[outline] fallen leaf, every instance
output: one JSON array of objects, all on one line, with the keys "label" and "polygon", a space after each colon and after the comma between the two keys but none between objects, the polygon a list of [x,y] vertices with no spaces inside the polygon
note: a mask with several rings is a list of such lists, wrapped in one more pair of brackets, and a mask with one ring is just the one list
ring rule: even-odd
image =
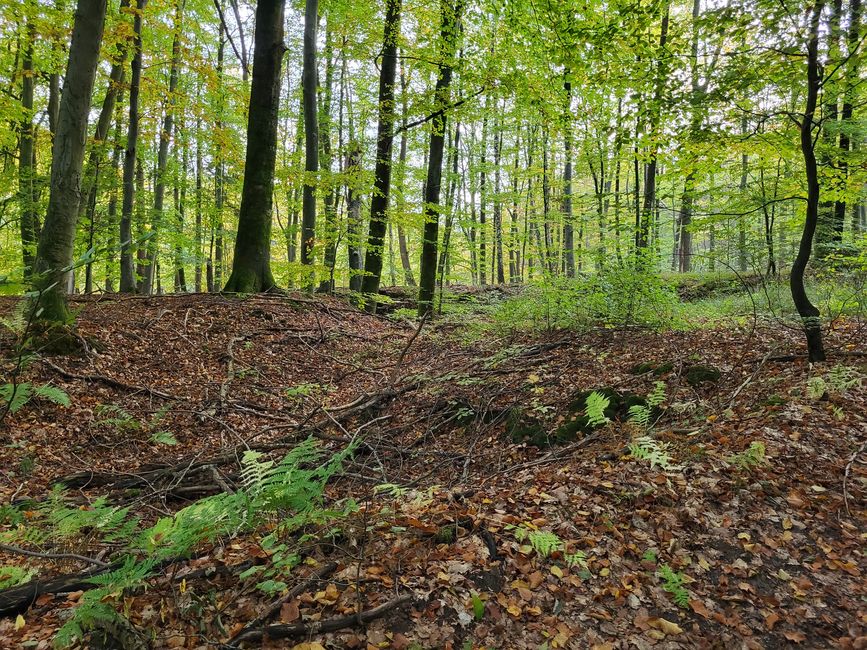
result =
[{"label": "fallen leaf", "polygon": [[786,631],[782,633],[786,639],[797,643],[800,643],[806,640],[806,635],[801,632],[797,631]]},{"label": "fallen leaf", "polygon": [[662,618],[652,618],[647,621],[649,626],[663,632],[664,635],[675,635],[683,633],[683,629],[677,624]]},{"label": "fallen leaf", "polygon": [[290,602],[283,603],[280,610],[280,619],[282,623],[287,624],[295,621],[300,618],[299,603],[298,599]]}]

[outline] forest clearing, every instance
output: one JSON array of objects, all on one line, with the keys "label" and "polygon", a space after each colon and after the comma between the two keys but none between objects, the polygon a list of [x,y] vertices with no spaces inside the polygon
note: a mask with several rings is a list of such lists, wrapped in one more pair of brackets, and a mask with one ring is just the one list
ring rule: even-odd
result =
[{"label": "forest clearing", "polygon": [[0,648],[117,650],[242,648],[448,650],[867,648],[867,174],[862,0],[691,0],[384,0],[0,0]]}]

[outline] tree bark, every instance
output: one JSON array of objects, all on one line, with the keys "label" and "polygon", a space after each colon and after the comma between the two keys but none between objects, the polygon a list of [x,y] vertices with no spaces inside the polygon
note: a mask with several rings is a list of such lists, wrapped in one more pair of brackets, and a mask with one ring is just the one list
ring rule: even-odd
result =
[{"label": "tree bark", "polygon": [[569,71],[568,68],[565,72],[564,89],[564,149],[565,155],[563,201],[564,223],[563,236],[564,258],[566,277],[575,277],[575,257],[574,248],[572,192],[572,136],[571,83],[569,79]]},{"label": "tree bark", "polygon": [[[37,243],[39,236],[38,195],[36,171],[34,163],[35,155],[33,119],[35,75],[33,64],[33,49],[36,33],[32,15],[28,15],[24,30],[24,42],[21,71],[22,77],[21,105],[23,116],[19,129],[18,199],[20,214],[20,232],[25,280],[33,275]],[[28,13],[35,9],[28,2]]]},{"label": "tree bark", "polygon": [[376,309],[376,300],[381,280],[387,213],[390,198],[392,165],[393,134],[395,117],[394,90],[397,66],[397,42],[399,34],[402,4],[401,0],[387,0],[383,40],[382,58],[379,83],[379,107],[377,140],[373,195],[371,201],[371,212],[365,256],[364,268],[365,272],[362,283],[362,292],[365,296],[365,308],[374,313]]},{"label": "tree bark", "polygon": [[[317,60],[318,0],[306,0],[305,11],[305,23],[303,41],[303,58],[302,87],[304,111],[305,145],[305,170],[303,192],[301,248],[301,264],[312,265],[314,261],[314,245],[316,222],[316,189],[319,166],[319,142],[317,106]],[[314,274],[312,269],[302,283],[304,287],[313,290]]]},{"label": "tree bark", "polygon": [[63,286],[61,282],[65,273],[72,264],[76,225],[80,198],[80,186],[87,134],[87,117],[89,113],[96,70],[105,22],[107,0],[79,0],[75,16],[55,141],[53,147],[49,202],[44,225],[38,242],[34,286],[40,295],[33,303],[37,319],[44,323],[68,323],[71,319]]},{"label": "tree bark", "polygon": [[800,127],[800,143],[804,160],[808,192],[804,227],[797,255],[793,263],[790,275],[790,285],[794,304],[802,320],[808,351],[809,360],[813,362],[826,360],[823,345],[819,309],[812,304],[805,290],[804,275],[811,253],[813,238],[817,227],[820,190],[813,136],[814,119],[821,82],[819,51],[819,36],[821,13],[825,5],[820,1],[812,9],[810,16],[810,31],[807,44],[807,95],[805,108]]},{"label": "tree bark", "polygon": [[227,292],[252,293],[269,291],[276,286],[270,265],[270,252],[273,200],[273,184],[276,161],[277,136],[281,81],[281,67],[285,46],[283,41],[285,0],[259,0],[256,10],[252,79],[247,131],[247,145],[238,230],[235,245],[232,272],[223,291]]},{"label": "tree bark", "polygon": [[133,56],[131,64],[131,75],[126,149],[124,155],[123,178],[122,184],[123,190],[121,218],[119,226],[119,233],[121,249],[120,258],[120,290],[123,294],[136,292],[136,274],[133,260],[132,221],[135,199],[135,180],[139,123],[139,98],[141,79],[142,57],[142,28],[143,16],[146,0],[139,0],[135,10]]},{"label": "tree bark", "polygon": [[424,208],[425,220],[421,260],[418,305],[419,317],[431,313],[433,306],[438,241],[440,192],[441,188],[443,154],[447,121],[446,111],[449,101],[454,58],[456,51],[460,19],[465,0],[441,0],[441,33],[439,70],[434,95],[434,110],[440,112],[432,121],[429,145],[429,155]]}]

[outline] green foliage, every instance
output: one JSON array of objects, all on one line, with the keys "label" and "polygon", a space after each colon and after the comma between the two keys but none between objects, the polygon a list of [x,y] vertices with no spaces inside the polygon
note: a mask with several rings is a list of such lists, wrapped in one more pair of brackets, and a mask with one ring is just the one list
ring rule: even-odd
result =
[{"label": "green foliage", "polygon": [[652,469],[658,466],[667,471],[679,469],[672,463],[672,459],[669,453],[669,447],[668,443],[661,442],[647,435],[635,438],[627,447],[632,457],[638,460],[643,460],[649,462]]},{"label": "green foliage", "polygon": [[685,577],[683,573],[674,571],[668,564],[663,564],[658,567],[657,575],[662,581],[662,588],[672,596],[672,600],[679,606],[683,608],[688,607],[690,596],[689,591],[684,587],[685,581]]},{"label": "green foliage", "polygon": [[546,558],[558,551],[563,553],[563,557],[569,567],[580,566],[586,569],[587,565],[585,553],[579,550],[573,553],[566,553],[566,543],[553,532],[549,531],[532,529],[524,526],[514,526],[510,525],[505,528],[511,530],[519,543],[527,542],[532,549],[541,557]]},{"label": "green foliage", "polygon": [[598,427],[608,423],[609,419],[604,411],[609,407],[611,400],[597,391],[593,391],[587,396],[585,413],[591,426]]},{"label": "green foliage", "polygon": [[[62,628],[57,638],[58,645],[67,646],[79,639],[98,621],[110,620],[117,616],[113,604],[125,590],[142,584],[164,560],[185,556],[202,543],[257,528],[268,521],[270,531],[260,542],[270,555],[270,563],[258,571],[262,577],[260,589],[280,591],[280,577],[297,564],[300,558],[291,546],[305,542],[308,537],[296,533],[305,526],[327,524],[354,509],[350,501],[340,510],[325,509],[322,503],[325,485],[353,450],[351,446],[325,460],[315,439],[311,438],[299,444],[277,463],[256,452],[247,452],[242,460],[241,489],[208,497],[193,503],[171,516],[163,517],[147,528],[141,529],[139,520],[126,508],[109,505],[105,497],[100,497],[85,508],[68,505],[62,488],[56,487],[45,502],[37,507],[34,516],[18,520],[20,525],[3,533],[0,539],[35,544],[73,542],[80,546],[88,539],[120,547],[121,553],[114,560],[122,562],[121,567],[91,579],[97,587],[83,595],[73,615]],[[22,579],[22,573],[8,573],[8,580]]]},{"label": "green foliage", "polygon": [[0,566],[0,589],[4,589],[20,585],[27,582],[36,574],[36,570],[31,568],[26,568],[18,566]]},{"label": "green foliage", "polygon": [[743,470],[750,470],[763,464],[766,462],[766,452],[764,444],[760,441],[753,441],[747,449],[739,453],[730,456],[726,459],[729,463]]},{"label": "green foliage", "polygon": [[634,404],[628,408],[629,420],[639,426],[646,429],[650,427],[653,414],[655,409],[662,405],[665,400],[666,394],[666,384],[662,381],[655,381],[654,387],[644,400],[644,403]]},{"label": "green foliage", "polygon": [[[97,406],[96,413],[102,419],[96,420],[98,424],[112,428],[119,432],[128,433],[141,432],[147,434],[151,443],[172,446],[179,444],[175,435],[171,432],[159,428],[160,423],[170,410],[170,406],[162,407],[145,420],[137,418],[120,406],[114,404]],[[107,415],[111,417],[103,417]]]},{"label": "green foliage", "polygon": [[473,593],[471,599],[471,603],[473,608],[474,618],[477,622],[483,620],[485,611],[485,607],[484,603],[481,599],[477,593]]},{"label": "green foliage", "polygon": [[67,407],[71,404],[68,394],[55,386],[47,385],[34,385],[28,381],[16,384],[10,383],[0,384],[0,412],[7,408],[9,413],[14,414],[35,398],[41,398],[59,405]]}]

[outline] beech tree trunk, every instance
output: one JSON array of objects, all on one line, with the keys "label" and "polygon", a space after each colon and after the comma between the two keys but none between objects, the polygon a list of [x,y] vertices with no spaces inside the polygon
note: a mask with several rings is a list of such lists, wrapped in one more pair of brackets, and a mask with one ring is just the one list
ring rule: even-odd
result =
[{"label": "beech tree trunk", "polygon": [[37,242],[39,237],[38,194],[36,174],[33,118],[35,75],[33,64],[33,47],[36,35],[32,17],[28,16],[24,31],[24,42],[21,68],[22,80],[21,108],[24,114],[19,129],[18,199],[20,214],[20,231],[22,246],[22,254],[25,278],[31,278],[34,268]]},{"label": "beech tree trunk", "polygon": [[438,112],[432,121],[430,139],[427,178],[424,197],[425,201],[424,211],[425,219],[421,260],[418,305],[419,317],[432,312],[436,276],[439,221],[439,208],[442,172],[443,154],[447,121],[446,112],[450,96],[450,87],[453,71],[452,62],[456,53],[459,23],[465,0],[441,0],[441,33],[439,71],[434,94],[434,110]]},{"label": "beech tree trunk", "polygon": [[276,159],[277,136],[281,81],[281,67],[285,46],[283,41],[285,0],[259,0],[256,10],[252,79],[247,131],[247,145],[238,230],[235,245],[232,272],[223,291],[229,292],[252,293],[268,291],[276,286],[270,265],[270,254],[273,200],[273,184]]},{"label": "beech tree trunk", "polygon": [[[303,191],[301,247],[301,264],[312,265],[314,260],[314,253],[313,249],[316,223],[316,178],[319,167],[319,146],[317,92],[318,81],[316,52],[318,24],[318,0],[306,0],[305,11],[305,23],[303,41],[303,60],[302,85],[305,138],[305,171]],[[303,280],[303,286],[313,290],[314,275],[311,269],[308,277]]]},{"label": "beech tree trunk", "polygon": [[62,280],[72,263],[80,194],[80,186],[87,136],[87,119],[90,109],[94,81],[106,16],[107,0],[79,0],[75,16],[55,139],[53,144],[49,202],[45,221],[38,243],[35,267],[34,287],[41,295],[34,301],[35,317],[44,323],[68,323],[71,319]]},{"label": "beech tree trunk", "polygon": [[387,213],[390,197],[392,166],[393,131],[395,118],[394,89],[397,66],[397,42],[399,34],[402,4],[401,0],[387,0],[386,14],[379,84],[379,108],[374,186],[371,202],[371,212],[364,266],[365,272],[362,283],[362,292],[366,297],[365,307],[373,313],[376,309],[376,300],[381,280]]},{"label": "beech tree trunk", "polygon": [[134,50],[131,66],[131,75],[126,149],[124,154],[123,177],[122,185],[123,189],[121,218],[119,226],[119,233],[121,249],[120,258],[120,293],[132,293],[136,291],[136,274],[133,258],[132,235],[132,220],[135,203],[135,181],[139,124],[139,98],[141,79],[142,57],[142,21],[146,0],[139,0],[135,11],[134,22]]}]

